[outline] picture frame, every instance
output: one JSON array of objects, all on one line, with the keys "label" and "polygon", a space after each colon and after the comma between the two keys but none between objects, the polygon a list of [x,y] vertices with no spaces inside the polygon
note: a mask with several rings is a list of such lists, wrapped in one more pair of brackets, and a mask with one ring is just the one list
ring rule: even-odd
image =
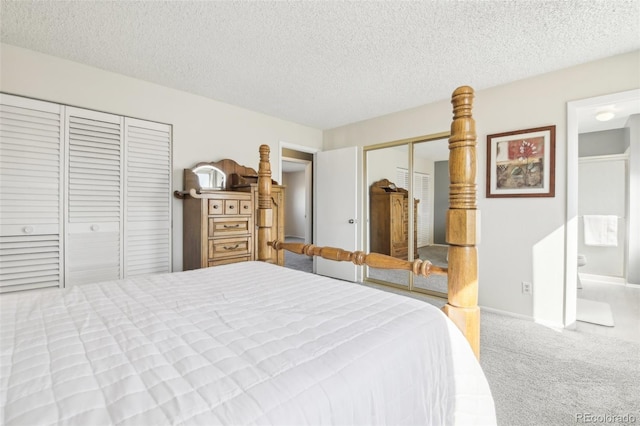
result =
[{"label": "picture frame", "polygon": [[535,197],[555,197],[555,137],[556,125],[547,126],[487,135],[486,198]]}]

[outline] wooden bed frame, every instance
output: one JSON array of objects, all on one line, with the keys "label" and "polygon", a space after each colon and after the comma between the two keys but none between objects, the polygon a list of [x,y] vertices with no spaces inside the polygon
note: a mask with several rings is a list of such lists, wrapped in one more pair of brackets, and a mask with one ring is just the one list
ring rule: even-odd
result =
[{"label": "wooden bed frame", "polygon": [[258,228],[258,248],[257,259],[263,261],[271,260],[271,250],[285,250],[310,256],[320,256],[325,259],[339,261],[350,261],[357,265],[366,265],[373,268],[407,270],[417,275],[446,274],[448,278],[448,302],[442,309],[463,333],[470,344],[476,356],[479,357],[479,334],[480,318],[477,304],[478,294],[477,239],[477,223],[479,213],[476,202],[476,141],[475,122],[472,116],[473,88],[466,86],[461,86],[452,93],[453,117],[449,142],[449,173],[450,179],[449,208],[447,213],[446,238],[448,245],[448,268],[440,268],[433,265],[427,260],[416,259],[412,262],[376,253],[366,254],[360,251],[353,252],[331,247],[317,247],[312,244],[290,243],[272,240],[271,233],[272,218],[271,201],[271,169],[269,161],[269,145],[260,145],[260,160],[258,174],[258,214],[256,220]]}]

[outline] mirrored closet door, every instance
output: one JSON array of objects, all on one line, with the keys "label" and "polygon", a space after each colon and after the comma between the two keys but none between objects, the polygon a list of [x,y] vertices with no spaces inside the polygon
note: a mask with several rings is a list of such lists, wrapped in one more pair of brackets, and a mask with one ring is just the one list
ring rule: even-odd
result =
[{"label": "mirrored closet door", "polygon": [[[411,261],[416,259],[429,260],[437,266],[447,267],[447,247],[445,239],[445,219],[448,206],[448,133],[434,135],[373,146],[365,148],[365,164],[367,191],[367,227],[366,231],[368,250]],[[447,295],[447,280],[445,276],[415,277],[409,272],[367,269],[365,277],[367,281],[440,296]]]},{"label": "mirrored closet door", "polygon": [[[446,221],[446,214],[448,207],[449,178],[448,173],[448,140],[445,138],[413,144],[413,196],[419,200],[417,214],[417,257],[423,260],[430,260],[435,266],[447,267],[447,258],[448,246],[445,241]],[[447,295],[447,276],[433,275],[429,277],[414,277],[413,288],[440,295]]]},{"label": "mirrored closet door", "polygon": [[[409,261],[409,192],[407,187],[397,182],[398,169],[408,170],[409,161],[407,145],[399,145],[370,150],[366,152],[366,158],[368,209],[368,251],[384,254],[403,259]],[[410,273],[405,271],[397,271],[367,268],[366,277],[374,281],[406,288],[410,286]]]}]

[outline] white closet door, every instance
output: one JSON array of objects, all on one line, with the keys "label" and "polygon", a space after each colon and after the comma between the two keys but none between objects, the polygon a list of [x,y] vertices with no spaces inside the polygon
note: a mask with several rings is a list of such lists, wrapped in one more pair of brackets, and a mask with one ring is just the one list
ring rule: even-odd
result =
[{"label": "white closet door", "polygon": [[63,281],[61,225],[62,209],[61,191],[62,173],[61,163],[63,123],[61,109],[59,105],[4,94],[0,94],[0,292],[57,286],[61,285]]},{"label": "white closet door", "polygon": [[171,189],[171,126],[163,124],[125,118],[125,144],[126,148],[125,161],[126,166],[125,175],[125,277],[150,273],[171,272],[171,219],[170,215]]},{"label": "white closet door", "polygon": [[123,192],[122,187],[123,176],[122,163],[123,150],[122,117],[98,112],[66,107],[67,162],[66,247],[66,285],[73,285],[121,278],[122,253],[121,249]]}]

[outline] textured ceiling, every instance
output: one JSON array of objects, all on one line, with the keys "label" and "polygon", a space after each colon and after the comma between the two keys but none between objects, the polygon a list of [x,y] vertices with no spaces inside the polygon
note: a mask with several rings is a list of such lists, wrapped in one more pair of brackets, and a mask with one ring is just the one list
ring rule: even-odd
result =
[{"label": "textured ceiling", "polygon": [[478,90],[640,48],[640,1],[383,1],[369,2],[279,1],[243,2],[183,1],[165,2],[37,1],[1,1],[1,42],[38,51],[232,104],[323,130],[448,98],[456,85],[469,84]]}]

